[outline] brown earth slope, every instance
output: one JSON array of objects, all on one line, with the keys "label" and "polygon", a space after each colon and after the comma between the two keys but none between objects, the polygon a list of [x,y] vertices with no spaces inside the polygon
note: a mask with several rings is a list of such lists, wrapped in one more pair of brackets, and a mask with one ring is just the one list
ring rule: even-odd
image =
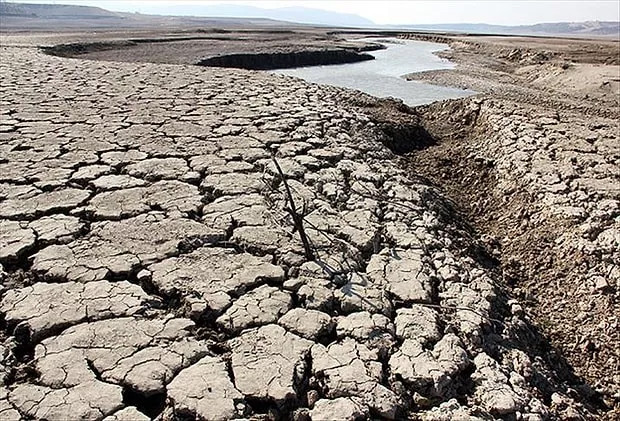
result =
[{"label": "brown earth slope", "polygon": [[470,37],[451,39],[452,50],[444,54],[460,63],[454,71],[409,75],[414,79],[455,86],[466,86],[482,92],[477,98],[450,102],[419,108],[425,127],[436,140],[436,144],[412,155],[409,163],[413,171],[428,176],[455,200],[501,259],[504,279],[565,357],[604,395],[610,407],[616,409],[608,417],[618,416],[620,381],[620,201],[620,75],[618,42],[580,40],[491,38],[477,39]]}]

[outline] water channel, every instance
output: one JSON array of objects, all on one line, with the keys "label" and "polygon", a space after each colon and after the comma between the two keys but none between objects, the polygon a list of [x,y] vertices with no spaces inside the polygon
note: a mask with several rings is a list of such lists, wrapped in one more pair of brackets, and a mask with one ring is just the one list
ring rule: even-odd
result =
[{"label": "water channel", "polygon": [[305,67],[289,69],[276,70],[275,73],[298,77],[310,82],[356,89],[377,97],[392,97],[400,99],[406,104],[412,106],[426,104],[441,100],[465,97],[476,93],[469,90],[438,86],[416,81],[407,81],[403,76],[410,73],[432,70],[451,69],[456,65],[432,53],[448,49],[448,45],[435,43],[387,38],[382,39],[372,38],[361,39],[361,40],[381,43],[388,48],[369,52],[376,59],[367,61],[348,64]]}]

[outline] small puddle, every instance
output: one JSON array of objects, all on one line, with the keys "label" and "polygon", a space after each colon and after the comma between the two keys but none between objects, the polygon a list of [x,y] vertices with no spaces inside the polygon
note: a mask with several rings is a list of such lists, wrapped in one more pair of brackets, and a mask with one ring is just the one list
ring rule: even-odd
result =
[{"label": "small puddle", "polygon": [[328,65],[275,70],[274,73],[295,76],[310,82],[356,89],[377,97],[392,97],[400,99],[409,106],[428,104],[436,101],[466,97],[475,94],[475,91],[433,85],[417,81],[407,81],[403,76],[410,73],[454,68],[455,64],[432,53],[448,49],[449,45],[443,44],[419,41],[404,40],[393,38],[365,38],[358,41],[377,42],[385,45],[387,49],[367,52],[375,57],[375,60],[339,65]]}]

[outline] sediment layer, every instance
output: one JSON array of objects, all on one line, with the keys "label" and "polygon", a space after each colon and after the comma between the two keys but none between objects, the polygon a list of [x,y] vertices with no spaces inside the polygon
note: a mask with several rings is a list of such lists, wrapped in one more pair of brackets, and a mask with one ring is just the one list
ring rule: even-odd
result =
[{"label": "sediment layer", "polygon": [[258,53],[230,54],[207,58],[196,64],[203,66],[237,68],[252,70],[263,70],[289,68],[320,65],[341,64],[372,60],[375,58],[372,55],[348,50],[338,49],[332,50],[300,51],[277,53]]}]

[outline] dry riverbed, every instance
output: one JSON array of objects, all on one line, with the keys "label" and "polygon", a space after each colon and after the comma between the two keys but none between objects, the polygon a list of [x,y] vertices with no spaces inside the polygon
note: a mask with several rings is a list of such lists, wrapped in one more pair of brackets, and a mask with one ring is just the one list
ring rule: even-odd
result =
[{"label": "dry riverbed", "polygon": [[[262,72],[168,64],[72,59],[47,55],[22,40],[0,48],[0,251],[3,325],[0,349],[0,418],[5,419],[262,419],[328,420],[366,418],[444,420],[463,418],[519,420],[574,419],[613,416],[618,369],[617,306],[618,276],[617,119],[560,111],[555,115],[542,105],[524,105],[489,95],[413,109],[343,89],[323,87]],[[290,211],[292,197],[301,215],[312,250],[305,248]],[[562,322],[573,349],[555,336]]]}]

